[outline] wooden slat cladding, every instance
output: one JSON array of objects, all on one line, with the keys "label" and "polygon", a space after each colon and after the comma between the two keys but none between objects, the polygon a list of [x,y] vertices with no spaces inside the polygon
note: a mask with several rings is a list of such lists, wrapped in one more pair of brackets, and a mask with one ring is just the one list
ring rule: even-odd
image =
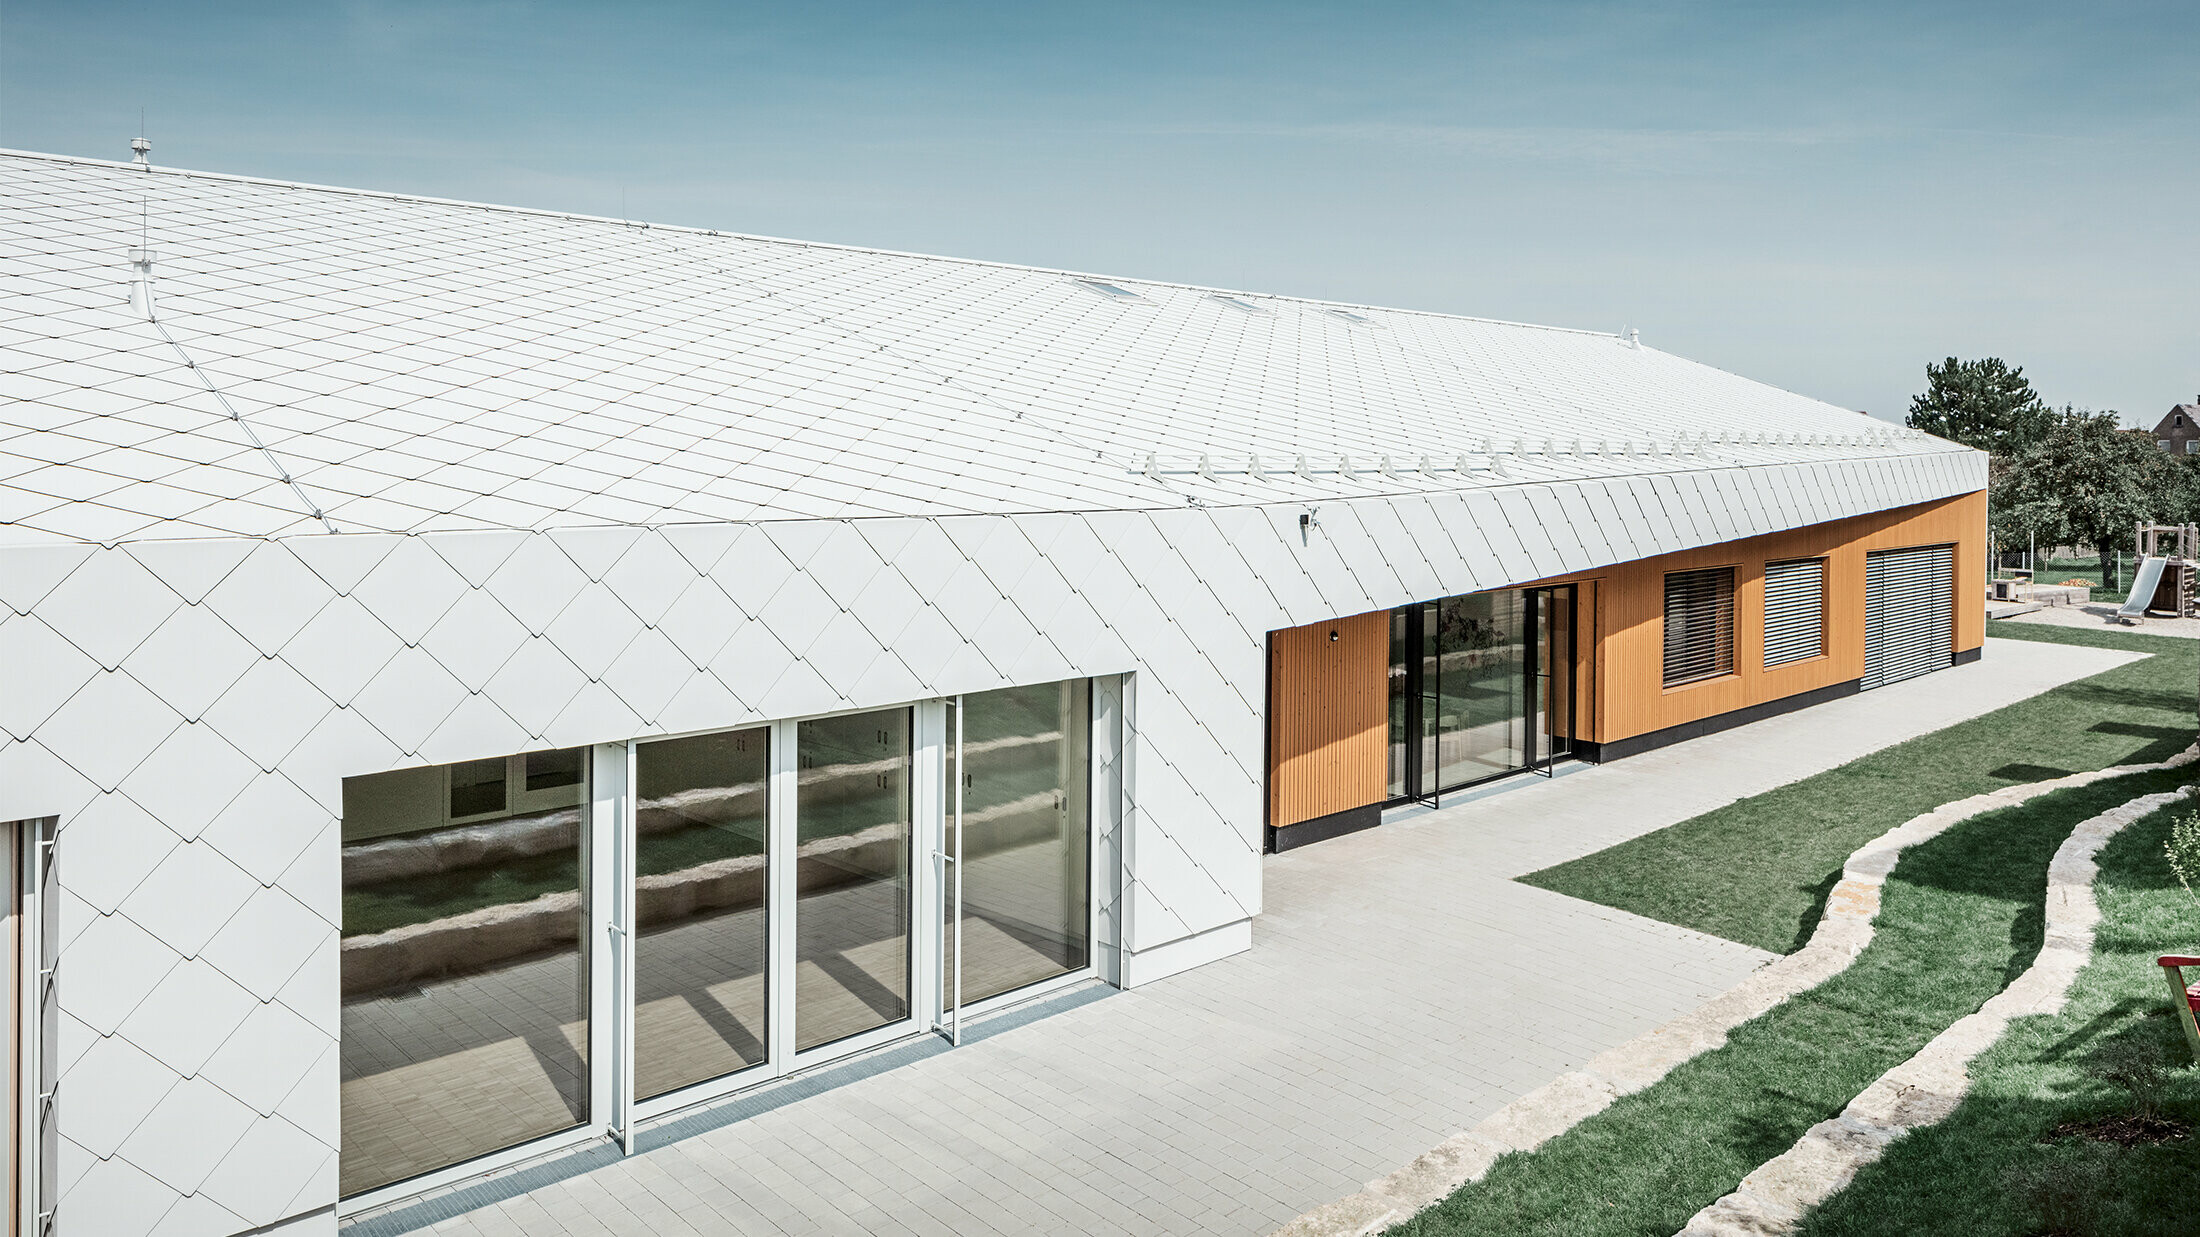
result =
[{"label": "wooden slat cladding", "polygon": [[1383,801],[1387,793],[1387,714],[1390,620],[1388,611],[1376,611],[1270,634],[1268,824],[1280,827]]},{"label": "wooden slat cladding", "polygon": [[[1611,742],[1862,678],[1865,672],[1865,571],[1868,551],[1935,545],[1953,546],[1952,650],[1973,650],[1983,644],[1986,494],[1978,493],[1628,563],[1539,583],[1595,582],[1582,593],[1581,638],[1596,685],[1593,712],[1584,712],[1583,739]],[[1671,687],[1664,686],[1664,575],[1723,566],[1735,568],[1734,673]],[[1825,559],[1825,642],[1821,655],[1766,665],[1765,597],[1767,565],[1800,558]]]}]

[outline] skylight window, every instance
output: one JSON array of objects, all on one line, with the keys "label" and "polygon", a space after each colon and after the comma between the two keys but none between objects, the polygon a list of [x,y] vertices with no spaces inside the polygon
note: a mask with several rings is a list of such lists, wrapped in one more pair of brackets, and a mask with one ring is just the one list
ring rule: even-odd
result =
[{"label": "skylight window", "polygon": [[1269,312],[1266,308],[1235,297],[1217,294],[1210,297],[1210,299],[1250,314],[1264,314]]},{"label": "skylight window", "polygon": [[1080,279],[1075,282],[1099,294],[1114,299],[1137,301],[1144,299],[1136,293],[1111,283],[1094,279]]},{"label": "skylight window", "polygon": [[1372,325],[1372,319],[1360,314],[1338,308],[1327,308],[1322,311],[1332,316],[1354,324],[1365,325]]}]

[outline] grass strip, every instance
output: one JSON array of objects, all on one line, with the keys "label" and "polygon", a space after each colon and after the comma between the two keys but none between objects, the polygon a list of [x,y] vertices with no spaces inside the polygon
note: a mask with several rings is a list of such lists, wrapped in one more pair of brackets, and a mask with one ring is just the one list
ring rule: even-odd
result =
[{"label": "grass strip", "polygon": [[2030,963],[2040,945],[2047,863],[2076,823],[2139,795],[2180,786],[2188,770],[2138,774],[2044,795],[2039,800],[1975,817],[1906,852],[1885,886],[1877,936],[1847,971],[1733,1031],[1726,1045],[1683,1064],[1650,1088],[1623,1098],[1535,1151],[1501,1157],[1486,1176],[1393,1231],[1423,1237],[1443,1234],[1668,1235],[1759,1164],[1786,1149],[1811,1125],[1838,1112],[1864,1087],[2001,988]]},{"label": "grass strip", "polygon": [[2183,749],[2194,737],[2195,672],[2200,670],[2200,640],[2034,624],[1997,624],[1993,636],[2145,652],[2148,657],[1873,753],[1835,768],[1578,859],[1521,877],[1529,884],[1776,952],[1792,952],[1807,940],[1849,853],[1896,824],[1944,803],[1985,791],[2116,765],[2160,761]]},{"label": "grass strip", "polygon": [[2103,914],[2094,956],[2059,1015],[2023,1018],[1971,1065],[1973,1089],[1950,1119],[1896,1141],[1846,1189],[1805,1217],[1807,1237],[1860,1237],[1896,1231],[2016,1236],[2057,1230],[2073,1234],[2190,1234],[2200,1230],[2192,1193],[2200,1178],[2200,1129],[2180,1142],[2121,1147],[2051,1134],[2057,1126],[2118,1116],[2131,1111],[2127,1094],[2089,1075],[2087,1067],[2138,1047],[2173,1067],[2163,1099],[2164,1116],[2200,1128],[2200,1068],[2173,1068],[2190,1060],[2154,958],[2162,953],[2191,952],[2200,939],[2200,913],[2175,884],[2162,854],[2171,818],[2192,806],[2179,803],[2132,824],[2103,848],[2095,892]]}]

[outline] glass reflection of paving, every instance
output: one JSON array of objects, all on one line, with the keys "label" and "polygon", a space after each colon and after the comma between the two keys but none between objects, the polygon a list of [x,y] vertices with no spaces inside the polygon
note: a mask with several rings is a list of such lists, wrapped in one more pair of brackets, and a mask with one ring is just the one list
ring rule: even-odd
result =
[{"label": "glass reflection of paving", "polygon": [[347,1194],[382,1185],[578,1124],[584,1115],[586,1086],[579,969],[575,954],[566,954],[427,985],[405,995],[349,1001],[342,1008],[341,1099],[344,1109],[340,1191]]},{"label": "glass reflection of paving", "polygon": [[752,907],[642,933],[636,943],[636,1095],[648,1098],[682,1086],[735,1072],[766,1060],[765,988],[766,926],[763,908]]},{"label": "glass reflection of paving", "polygon": [[[425,986],[419,994],[352,1001],[343,1009],[342,1100],[345,1108],[341,1190],[351,1194],[579,1124],[585,1111],[584,1019],[578,1015],[578,966],[570,954]],[[764,1058],[762,948],[763,914],[749,909],[688,923],[649,935],[637,943],[636,1082],[640,1096],[748,1067]],[[803,1044],[822,1044],[905,1017],[907,1005],[906,893],[896,880],[824,890],[801,898],[800,1035]]]},{"label": "glass reflection of paving", "polygon": [[[965,853],[962,998],[967,1003],[1058,975],[1084,964],[1085,903],[1082,894],[1083,854],[1066,855],[1063,841],[1049,839],[981,854]],[[952,975],[953,944],[950,938],[942,953]],[[1065,859],[1073,864],[1065,873]]]},{"label": "glass reflection of paving", "polygon": [[1428,743],[1433,768],[1440,770],[1439,784],[1452,785],[1519,768],[1523,762],[1519,744],[1523,726],[1518,719],[1508,717],[1448,730]]},{"label": "glass reflection of paving", "polygon": [[[577,1125],[585,1119],[585,1020],[580,957],[571,950],[345,1003],[343,1015],[344,1193],[358,1192]],[[739,883],[744,855],[719,844],[676,857],[705,864],[643,876],[655,911],[673,922],[645,928],[635,943],[636,1093],[646,1098],[755,1067],[767,1058],[766,915]],[[798,1048],[809,1049],[905,1019],[911,1010],[906,826],[896,822],[805,839],[797,866],[795,1024]],[[964,998],[973,1002],[1085,964],[1085,840],[1059,816],[1057,792],[1041,789],[973,810],[964,892]],[[751,905],[714,910],[709,903],[747,896]]]},{"label": "glass reflection of paving", "polygon": [[[797,1050],[805,1050],[906,1018],[909,1012],[909,907],[906,881],[898,873],[890,877],[871,876],[860,883],[799,895],[796,914],[795,1023]],[[825,879],[846,879],[848,874],[822,864]]]}]

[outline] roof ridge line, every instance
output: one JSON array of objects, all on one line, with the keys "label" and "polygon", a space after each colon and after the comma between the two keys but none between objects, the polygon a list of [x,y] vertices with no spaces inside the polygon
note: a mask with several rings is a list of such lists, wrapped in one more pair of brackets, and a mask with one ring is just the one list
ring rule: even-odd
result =
[{"label": "roof ridge line", "polygon": [[489,211],[642,230],[658,229],[700,236],[945,263],[1173,289],[1209,295],[1255,297],[1324,309],[1362,310],[1522,329],[1620,339],[1622,333],[1489,317],[1197,284],[1004,261],[707,228],[694,225],[656,223],[501,203],[244,175],[0,147],[0,158],[20,158],[161,175]]}]

